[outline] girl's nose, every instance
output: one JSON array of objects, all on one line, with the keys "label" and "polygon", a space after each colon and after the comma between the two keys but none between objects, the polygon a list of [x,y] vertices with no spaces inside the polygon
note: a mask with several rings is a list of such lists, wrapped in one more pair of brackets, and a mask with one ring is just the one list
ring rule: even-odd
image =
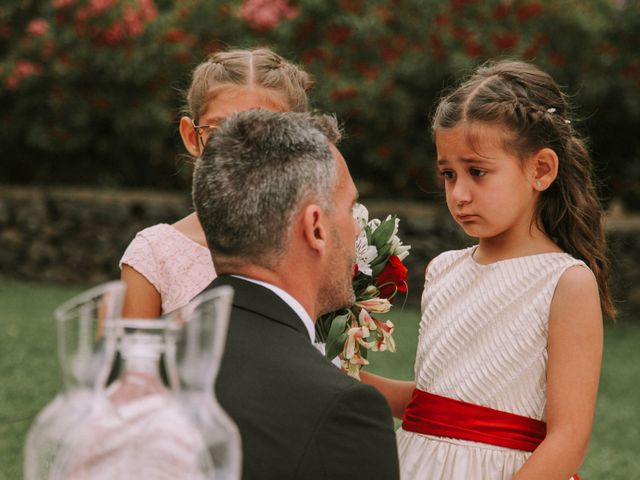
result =
[{"label": "girl's nose", "polygon": [[463,181],[457,180],[450,191],[451,195],[451,199],[455,202],[456,205],[462,205],[471,202],[471,194],[470,190],[467,184]]}]

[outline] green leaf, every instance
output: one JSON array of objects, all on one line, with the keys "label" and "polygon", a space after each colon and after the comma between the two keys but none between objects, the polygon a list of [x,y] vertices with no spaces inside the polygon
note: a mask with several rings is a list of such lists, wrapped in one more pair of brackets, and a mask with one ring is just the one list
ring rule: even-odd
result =
[{"label": "green leaf", "polygon": [[332,312],[321,316],[316,320],[315,327],[315,333],[316,341],[326,343],[330,327],[333,320],[336,316],[338,312]]},{"label": "green leaf", "polygon": [[325,354],[327,358],[332,359],[336,357],[342,350],[347,336],[345,330],[346,324],[349,318],[350,314],[346,314],[335,317],[331,325],[327,339],[325,350]]},{"label": "green leaf", "polygon": [[370,243],[374,244],[380,251],[383,247],[387,244],[391,238],[395,229],[395,217],[392,216],[389,220],[383,222],[372,234]]},{"label": "green leaf", "polygon": [[386,265],[391,252],[392,244],[387,242],[378,252],[376,258],[372,261],[371,266],[380,265]]},{"label": "green leaf", "polygon": [[385,255],[384,261],[379,262],[375,262],[377,263],[371,265],[372,273],[372,278],[375,278],[374,279],[383,271],[387,264],[390,256],[389,254],[389,250],[388,249],[385,253],[386,257]]}]

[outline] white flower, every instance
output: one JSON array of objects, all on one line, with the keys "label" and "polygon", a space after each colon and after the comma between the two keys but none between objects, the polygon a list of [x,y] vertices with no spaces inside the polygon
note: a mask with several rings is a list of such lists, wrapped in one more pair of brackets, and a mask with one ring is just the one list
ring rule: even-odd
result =
[{"label": "white flower", "polygon": [[361,229],[367,225],[368,221],[369,214],[368,210],[363,204],[357,203],[353,208],[353,217],[358,223]]},{"label": "white flower", "polygon": [[372,219],[372,220],[368,222],[371,232],[373,232],[380,226],[381,222],[379,219]]},{"label": "white flower", "polygon": [[391,244],[390,255],[396,255],[400,261],[404,260],[409,254],[409,250],[412,247],[407,245],[403,245],[401,241],[397,235],[393,235],[391,239]]},{"label": "white flower", "polygon": [[366,233],[362,229],[356,241],[356,262],[358,267],[358,271],[366,275],[371,276],[372,274],[372,270],[370,266],[371,262],[376,258],[378,252],[376,247],[368,244]]}]

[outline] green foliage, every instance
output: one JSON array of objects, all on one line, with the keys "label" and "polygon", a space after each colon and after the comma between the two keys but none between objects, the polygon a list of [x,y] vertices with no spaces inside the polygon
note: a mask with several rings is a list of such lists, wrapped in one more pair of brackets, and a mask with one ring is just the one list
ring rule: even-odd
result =
[{"label": "green foliage", "polygon": [[356,177],[363,181],[362,192],[414,196],[437,189],[432,170],[434,150],[428,129],[428,115],[440,92],[485,59],[507,57],[531,60],[550,72],[567,90],[579,107],[574,124],[591,138],[594,155],[607,194],[619,194],[637,187],[640,146],[636,131],[640,121],[640,3],[615,0],[449,0],[246,0],[242,2],[181,0],[11,0],[0,7],[0,118],[2,122],[3,167],[0,182],[88,183],[127,186],[184,187],[189,182],[187,172],[180,173],[175,154],[182,152],[176,133],[181,88],[185,88],[190,70],[210,52],[229,46],[248,47],[267,45],[306,68],[316,80],[314,106],[337,113],[348,134],[342,148]]}]

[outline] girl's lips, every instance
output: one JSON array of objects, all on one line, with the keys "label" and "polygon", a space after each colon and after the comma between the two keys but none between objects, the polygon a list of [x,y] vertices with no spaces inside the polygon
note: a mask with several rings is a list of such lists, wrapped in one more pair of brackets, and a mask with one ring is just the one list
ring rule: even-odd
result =
[{"label": "girl's lips", "polygon": [[478,218],[477,215],[471,214],[457,214],[456,217],[460,222],[467,222],[472,221]]}]

